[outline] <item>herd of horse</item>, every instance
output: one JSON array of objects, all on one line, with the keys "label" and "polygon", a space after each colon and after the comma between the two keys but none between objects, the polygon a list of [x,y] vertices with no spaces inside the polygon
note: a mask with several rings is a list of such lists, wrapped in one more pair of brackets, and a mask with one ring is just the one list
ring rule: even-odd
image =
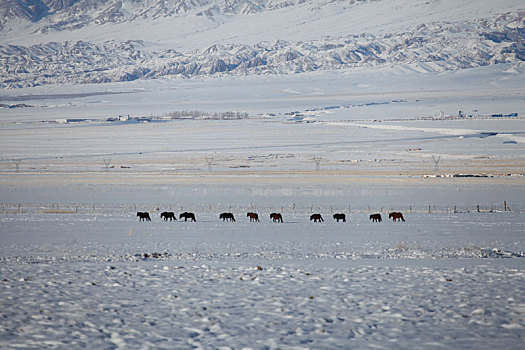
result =
[{"label": "herd of horse", "polygon": [[[196,222],[195,214],[190,212],[184,212],[179,215],[179,220],[180,220]],[[161,212],[160,217],[165,221],[177,221],[177,218],[174,212]],[[402,212],[391,212],[389,215],[389,219],[391,219],[395,222],[405,222]],[[227,212],[219,214],[219,219],[225,221],[236,222],[234,214]],[[282,223],[283,221],[282,213],[270,213],[270,218],[273,222]],[[139,217],[139,221],[151,221],[151,218],[148,212],[137,212],[137,217]],[[248,212],[246,216],[249,218],[250,222],[259,222],[259,214],[252,212]],[[325,222],[321,214],[316,213],[310,216],[310,221],[319,222]],[[339,221],[346,222],[346,215],[343,213],[333,214],[333,219],[339,222]],[[369,219],[373,222],[381,222],[382,220],[381,214],[377,213],[370,215]]]}]

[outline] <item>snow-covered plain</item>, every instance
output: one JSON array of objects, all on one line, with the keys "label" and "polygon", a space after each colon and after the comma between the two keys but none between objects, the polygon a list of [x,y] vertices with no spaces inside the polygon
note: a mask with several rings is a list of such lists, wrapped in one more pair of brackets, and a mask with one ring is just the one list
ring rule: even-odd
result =
[{"label": "snow-covered plain", "polygon": [[[239,120],[178,120],[144,123],[107,122],[95,114],[96,121],[64,124],[53,122],[48,106],[36,108],[44,115],[6,113],[2,128],[0,243],[1,308],[0,343],[2,348],[194,348],[255,349],[412,348],[521,349],[525,335],[524,260],[524,194],[523,123],[522,118],[471,118],[450,120],[367,116],[357,119],[344,113],[353,108],[340,108],[310,112],[300,103],[295,106],[315,123],[295,123],[283,112]],[[158,215],[162,211],[195,211],[197,222],[163,222]],[[424,174],[492,174],[485,178],[424,178]],[[389,210],[403,211],[407,222],[393,223],[387,218]],[[223,212],[233,212],[238,222],[222,222],[217,216]],[[136,211],[150,211],[152,222],[138,222]],[[268,216],[272,212],[283,212],[284,224],[272,223]],[[349,221],[337,223],[330,218],[334,212],[346,212]],[[260,213],[261,223],[250,223],[245,214],[250,210]],[[308,216],[316,211],[324,215],[325,223],[311,223]],[[381,212],[385,221],[373,224],[367,217],[373,212]],[[266,105],[258,102],[261,115],[267,113]],[[442,156],[437,170],[432,156]],[[77,108],[66,103],[61,111]],[[77,111],[89,115],[81,103]],[[512,211],[504,211],[504,200]],[[20,159],[17,171],[13,159]],[[318,171],[314,159],[320,159]]]},{"label": "snow-covered plain", "polygon": [[[129,93],[92,95],[101,91],[99,86],[65,86],[3,91],[11,103],[23,102],[37,106],[2,110],[0,180],[0,277],[1,304],[0,343],[2,348],[222,348],[243,349],[423,348],[520,349],[525,335],[524,260],[524,177],[523,118],[486,118],[489,113],[523,112],[520,72],[505,74],[506,66],[478,68],[456,83],[456,74],[425,74],[408,72],[397,81],[389,70],[349,74],[315,73],[296,76],[141,82],[107,85],[109,93],[123,88]],[[238,120],[177,120],[150,122],[106,122],[108,115],[155,116],[183,109],[210,111],[248,111],[251,118]],[[159,211],[196,212],[197,223],[161,221]],[[393,223],[387,219],[389,210],[403,211],[407,222]],[[345,94],[334,93],[354,76],[357,85]],[[461,109],[475,116],[458,119],[441,119]],[[337,211],[348,214],[348,223],[335,223],[330,216]],[[231,211],[236,215],[236,223],[221,222],[219,213]],[[274,224],[267,216],[272,212],[283,212],[284,224]],[[437,174],[469,174],[489,177],[432,178]],[[136,211],[150,211],[152,222],[137,222]],[[369,74],[370,91],[359,96],[360,83]],[[385,221],[374,224],[367,218],[373,212],[381,212]],[[319,224],[308,221],[314,211],[322,214],[326,222]],[[94,118],[88,122],[56,123],[55,119]],[[251,224],[245,214],[257,210],[262,220]],[[411,80],[424,88],[418,92],[408,88]],[[496,88],[489,92],[480,81],[491,81]],[[186,102],[168,103],[177,96]],[[464,87],[477,80],[476,89]],[[504,212],[504,200],[512,211]],[[406,102],[393,102],[403,95]]]},{"label": "snow-covered plain", "polygon": [[76,207],[77,213],[54,213],[51,207],[24,206],[21,213],[2,213],[2,238],[0,263],[2,299],[0,341],[3,348],[234,348],[270,349],[303,348],[413,348],[520,349],[524,335],[523,214],[518,212],[466,213],[405,211],[406,223],[370,223],[367,211],[356,210],[349,214],[347,223],[333,223],[325,206],[325,223],[308,223],[309,210],[285,208],[283,224],[273,224],[264,212],[259,223],[250,223],[242,214],[251,208],[234,208],[237,223],[221,222],[214,211],[224,207],[196,208],[197,223],[163,222],[153,210],[152,222],[138,222],[131,207],[110,205],[94,207]]},{"label": "snow-covered plain", "polygon": [[[0,58],[17,64],[5,79],[19,79],[27,69],[40,77],[42,65],[50,69],[46,85],[0,90],[0,348],[185,349],[442,349],[522,349],[525,336],[525,175],[524,69],[520,57],[522,2],[464,1],[431,1],[385,0],[339,2],[232,2],[235,6],[212,7],[208,1],[179,2],[196,7],[174,17],[151,15],[180,4],[175,2],[122,2],[103,10],[124,12],[116,19],[76,6],[79,17],[62,14],[34,23],[6,22],[0,40],[6,48]],[[330,46],[355,34],[388,46],[391,33],[400,36],[403,60],[374,66],[365,64],[348,69],[310,71],[298,74],[178,77],[97,84],[72,84],[67,73],[68,60],[56,62],[57,55],[27,45],[85,41],[103,46],[143,39],[145,51],[174,49],[202,53],[219,44],[281,43],[277,39],[289,40],[293,47]],[[417,58],[464,44],[468,47],[446,68]],[[161,211],[194,212],[198,222],[163,222]],[[213,120],[194,116],[201,113],[240,112],[247,119]],[[440,35],[439,46],[413,46],[412,35]],[[499,41],[497,21],[502,21],[509,37],[496,45],[487,39],[486,29]],[[512,55],[496,56],[496,65],[486,53],[505,51],[515,43]],[[389,221],[389,211],[402,211],[407,222]],[[137,211],[149,211],[152,222],[138,222]],[[222,212],[234,212],[237,222],[218,220]],[[271,212],[283,213],[284,223],[271,223]],[[331,217],[336,212],[346,213],[348,221],[337,223]],[[259,212],[261,222],[248,222],[248,211]],[[384,216],[381,223],[370,222],[368,215],[378,212]],[[471,56],[478,36],[483,57]],[[320,212],[326,221],[314,224],[308,217]],[[76,30],[41,30],[52,24]],[[77,59],[96,58],[85,54],[80,43]],[[257,5],[269,11],[242,12]],[[89,16],[110,20],[96,25]],[[215,55],[230,55],[219,45]],[[32,80],[8,86],[33,86]],[[173,111],[185,118],[167,119]],[[92,73],[112,78],[96,68]]]}]

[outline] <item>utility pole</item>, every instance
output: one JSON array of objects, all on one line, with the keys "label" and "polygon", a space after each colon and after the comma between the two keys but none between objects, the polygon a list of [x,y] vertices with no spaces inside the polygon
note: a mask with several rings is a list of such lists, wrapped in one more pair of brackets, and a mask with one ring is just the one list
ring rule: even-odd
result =
[{"label": "utility pole", "polygon": [[13,160],[15,167],[15,171],[18,172],[19,172],[19,166],[21,162],[21,159],[13,159]]},{"label": "utility pole", "polygon": [[441,157],[442,156],[437,156],[433,155],[432,157],[435,165],[435,172],[438,173],[439,171],[439,164]]},{"label": "utility pole", "polygon": [[212,172],[212,169],[213,157],[206,157],[207,166],[208,168],[208,172]]},{"label": "utility pole", "polygon": [[319,171],[320,169],[320,167],[321,157],[314,157],[313,159],[315,163],[316,167],[316,171]]},{"label": "utility pole", "polygon": [[105,170],[108,171],[109,171],[111,160],[111,158],[108,159],[104,158],[103,157],[103,161],[105,165]]}]

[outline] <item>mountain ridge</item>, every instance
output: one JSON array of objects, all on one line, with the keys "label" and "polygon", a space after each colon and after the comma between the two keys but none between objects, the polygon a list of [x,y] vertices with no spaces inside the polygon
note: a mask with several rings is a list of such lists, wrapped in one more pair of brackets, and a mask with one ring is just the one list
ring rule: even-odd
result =
[{"label": "mountain ridge", "polygon": [[[43,26],[38,31],[78,29],[91,23],[102,24],[136,20],[140,18],[147,18],[172,17],[197,9],[196,15],[212,17],[223,14],[247,14],[306,4],[307,0],[221,0],[217,1],[209,0],[160,0],[156,1],[128,0],[71,0],[67,1],[61,0],[4,0],[0,8],[0,13],[7,21],[12,20],[26,19],[32,22],[38,22],[44,19],[49,19],[50,23]],[[351,5],[375,0],[330,0],[323,3],[345,2]]]},{"label": "mountain ridge", "polygon": [[[358,67],[375,67],[389,65],[406,65],[423,72],[438,72],[446,70],[456,70],[501,63],[520,65],[525,59],[525,10],[513,10],[494,13],[487,1],[482,2],[490,15],[469,14],[469,18],[452,20],[447,15],[446,0],[423,1],[414,3],[407,0],[368,0],[345,2],[339,0],[320,2],[304,0],[222,0],[218,2],[207,0],[145,1],[112,1],[99,12],[89,12],[87,8],[101,9],[99,0],[24,0],[24,4],[34,4],[33,10],[45,6],[48,12],[77,11],[77,16],[68,22],[71,26],[79,18],[90,19],[95,14],[106,21],[102,24],[91,23],[89,28],[113,28],[107,21],[123,22],[115,25],[114,30],[125,24],[129,28],[142,15],[141,23],[158,24],[161,18],[171,17],[180,6],[193,13],[166,22],[168,30],[184,28],[178,21],[207,17],[206,21],[189,25],[185,44],[175,48],[172,43],[152,40],[166,33],[146,33],[144,41],[139,34],[136,39],[128,39],[118,33],[110,40],[96,40],[96,34],[85,40],[75,35],[79,33],[90,34],[88,30],[53,29],[54,33],[64,33],[57,37],[35,29],[32,25],[19,29],[23,36],[37,36],[41,42],[29,45],[0,42],[0,88],[13,88],[64,83],[83,84],[169,77],[184,78],[227,75],[293,74],[321,70],[346,70]],[[344,20],[360,16],[382,12],[383,16],[374,27],[389,28],[378,24],[390,22],[391,30],[375,31],[365,26],[358,32],[348,29],[343,36],[340,31],[315,32],[323,26],[312,22],[335,18],[334,25],[346,29]],[[290,18],[292,24],[309,19],[302,28],[311,28],[307,34],[314,39],[290,40],[279,38],[279,29],[286,25],[279,22],[265,23],[268,18],[264,11],[275,11],[271,16],[294,14],[298,16]],[[233,21],[248,32],[258,27],[249,28],[250,22],[263,23],[269,30],[275,24],[276,31],[259,36],[235,37],[237,26],[219,38],[211,35]],[[402,6],[400,11],[402,18],[412,19],[410,23],[395,23],[395,18],[389,18],[388,10],[378,6]],[[412,16],[430,7],[442,10],[442,14],[430,18],[435,20],[426,22]],[[195,41],[194,32],[201,37],[210,36],[203,42]],[[217,12],[204,15],[200,11],[206,8]],[[470,9],[485,10],[483,6],[473,4]],[[39,23],[36,28],[46,28],[50,23]],[[252,8],[252,15],[247,14],[245,5]],[[68,40],[44,41],[47,39],[65,38]],[[345,8],[348,13],[338,14],[340,8]],[[232,41],[224,41],[231,31]],[[24,28],[34,31],[25,35]],[[211,18],[217,15],[227,18]]]}]

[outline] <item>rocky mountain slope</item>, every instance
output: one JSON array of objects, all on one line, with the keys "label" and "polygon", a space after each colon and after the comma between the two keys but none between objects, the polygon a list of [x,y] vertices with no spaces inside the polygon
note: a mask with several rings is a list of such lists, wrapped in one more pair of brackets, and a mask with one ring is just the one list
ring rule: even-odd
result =
[{"label": "rocky mountain slope", "polygon": [[[40,21],[45,18],[49,20],[37,30],[42,31],[76,29],[93,23],[97,24],[116,23],[135,20],[139,18],[146,18],[175,17],[196,9],[198,10],[196,15],[212,17],[227,14],[248,14],[294,6],[304,3],[305,0],[192,0],[112,0],[108,1],[102,0],[6,0],[0,4],[0,13],[4,19],[9,20],[25,19],[34,22]],[[360,0],[351,0],[346,2],[353,4]],[[331,0],[334,2],[342,0]]]},{"label": "rocky mountain slope", "polygon": [[[147,79],[169,76],[179,77],[212,76],[227,74],[243,75],[260,74],[291,74],[310,71],[347,69],[364,66],[403,65],[419,71],[455,70],[500,63],[521,64],[525,59],[525,10],[514,10],[481,16],[471,15],[462,20],[448,21],[442,16],[433,21],[390,31],[362,31],[333,36],[319,32],[314,40],[280,40],[273,35],[268,35],[268,39],[251,43],[215,40],[220,42],[184,51],[140,38],[125,41],[118,31],[119,25],[144,24],[145,19],[152,25],[167,17],[173,24],[191,18],[204,17],[217,28],[240,18],[257,19],[253,13],[278,13],[284,8],[300,16],[305,16],[305,11],[321,11],[332,6],[342,6],[340,0],[316,3],[312,0],[235,0],[217,1],[205,0],[149,1],[47,0],[3,1],[0,8],[10,26],[9,33],[26,30],[25,36],[39,36],[41,42],[31,45],[20,45],[15,42],[0,42],[0,88],[11,88],[61,83],[98,83]],[[75,32],[89,33],[84,27],[105,28],[110,21],[115,31],[113,40],[77,40]],[[383,4],[393,4],[392,0],[346,1],[342,8],[349,13],[366,7],[371,14]],[[70,40],[46,41],[50,31]],[[400,1],[401,12],[416,11],[405,1]],[[27,23],[18,27],[12,23]],[[312,37],[313,29],[307,36]],[[188,30],[200,30],[196,27]]]}]

